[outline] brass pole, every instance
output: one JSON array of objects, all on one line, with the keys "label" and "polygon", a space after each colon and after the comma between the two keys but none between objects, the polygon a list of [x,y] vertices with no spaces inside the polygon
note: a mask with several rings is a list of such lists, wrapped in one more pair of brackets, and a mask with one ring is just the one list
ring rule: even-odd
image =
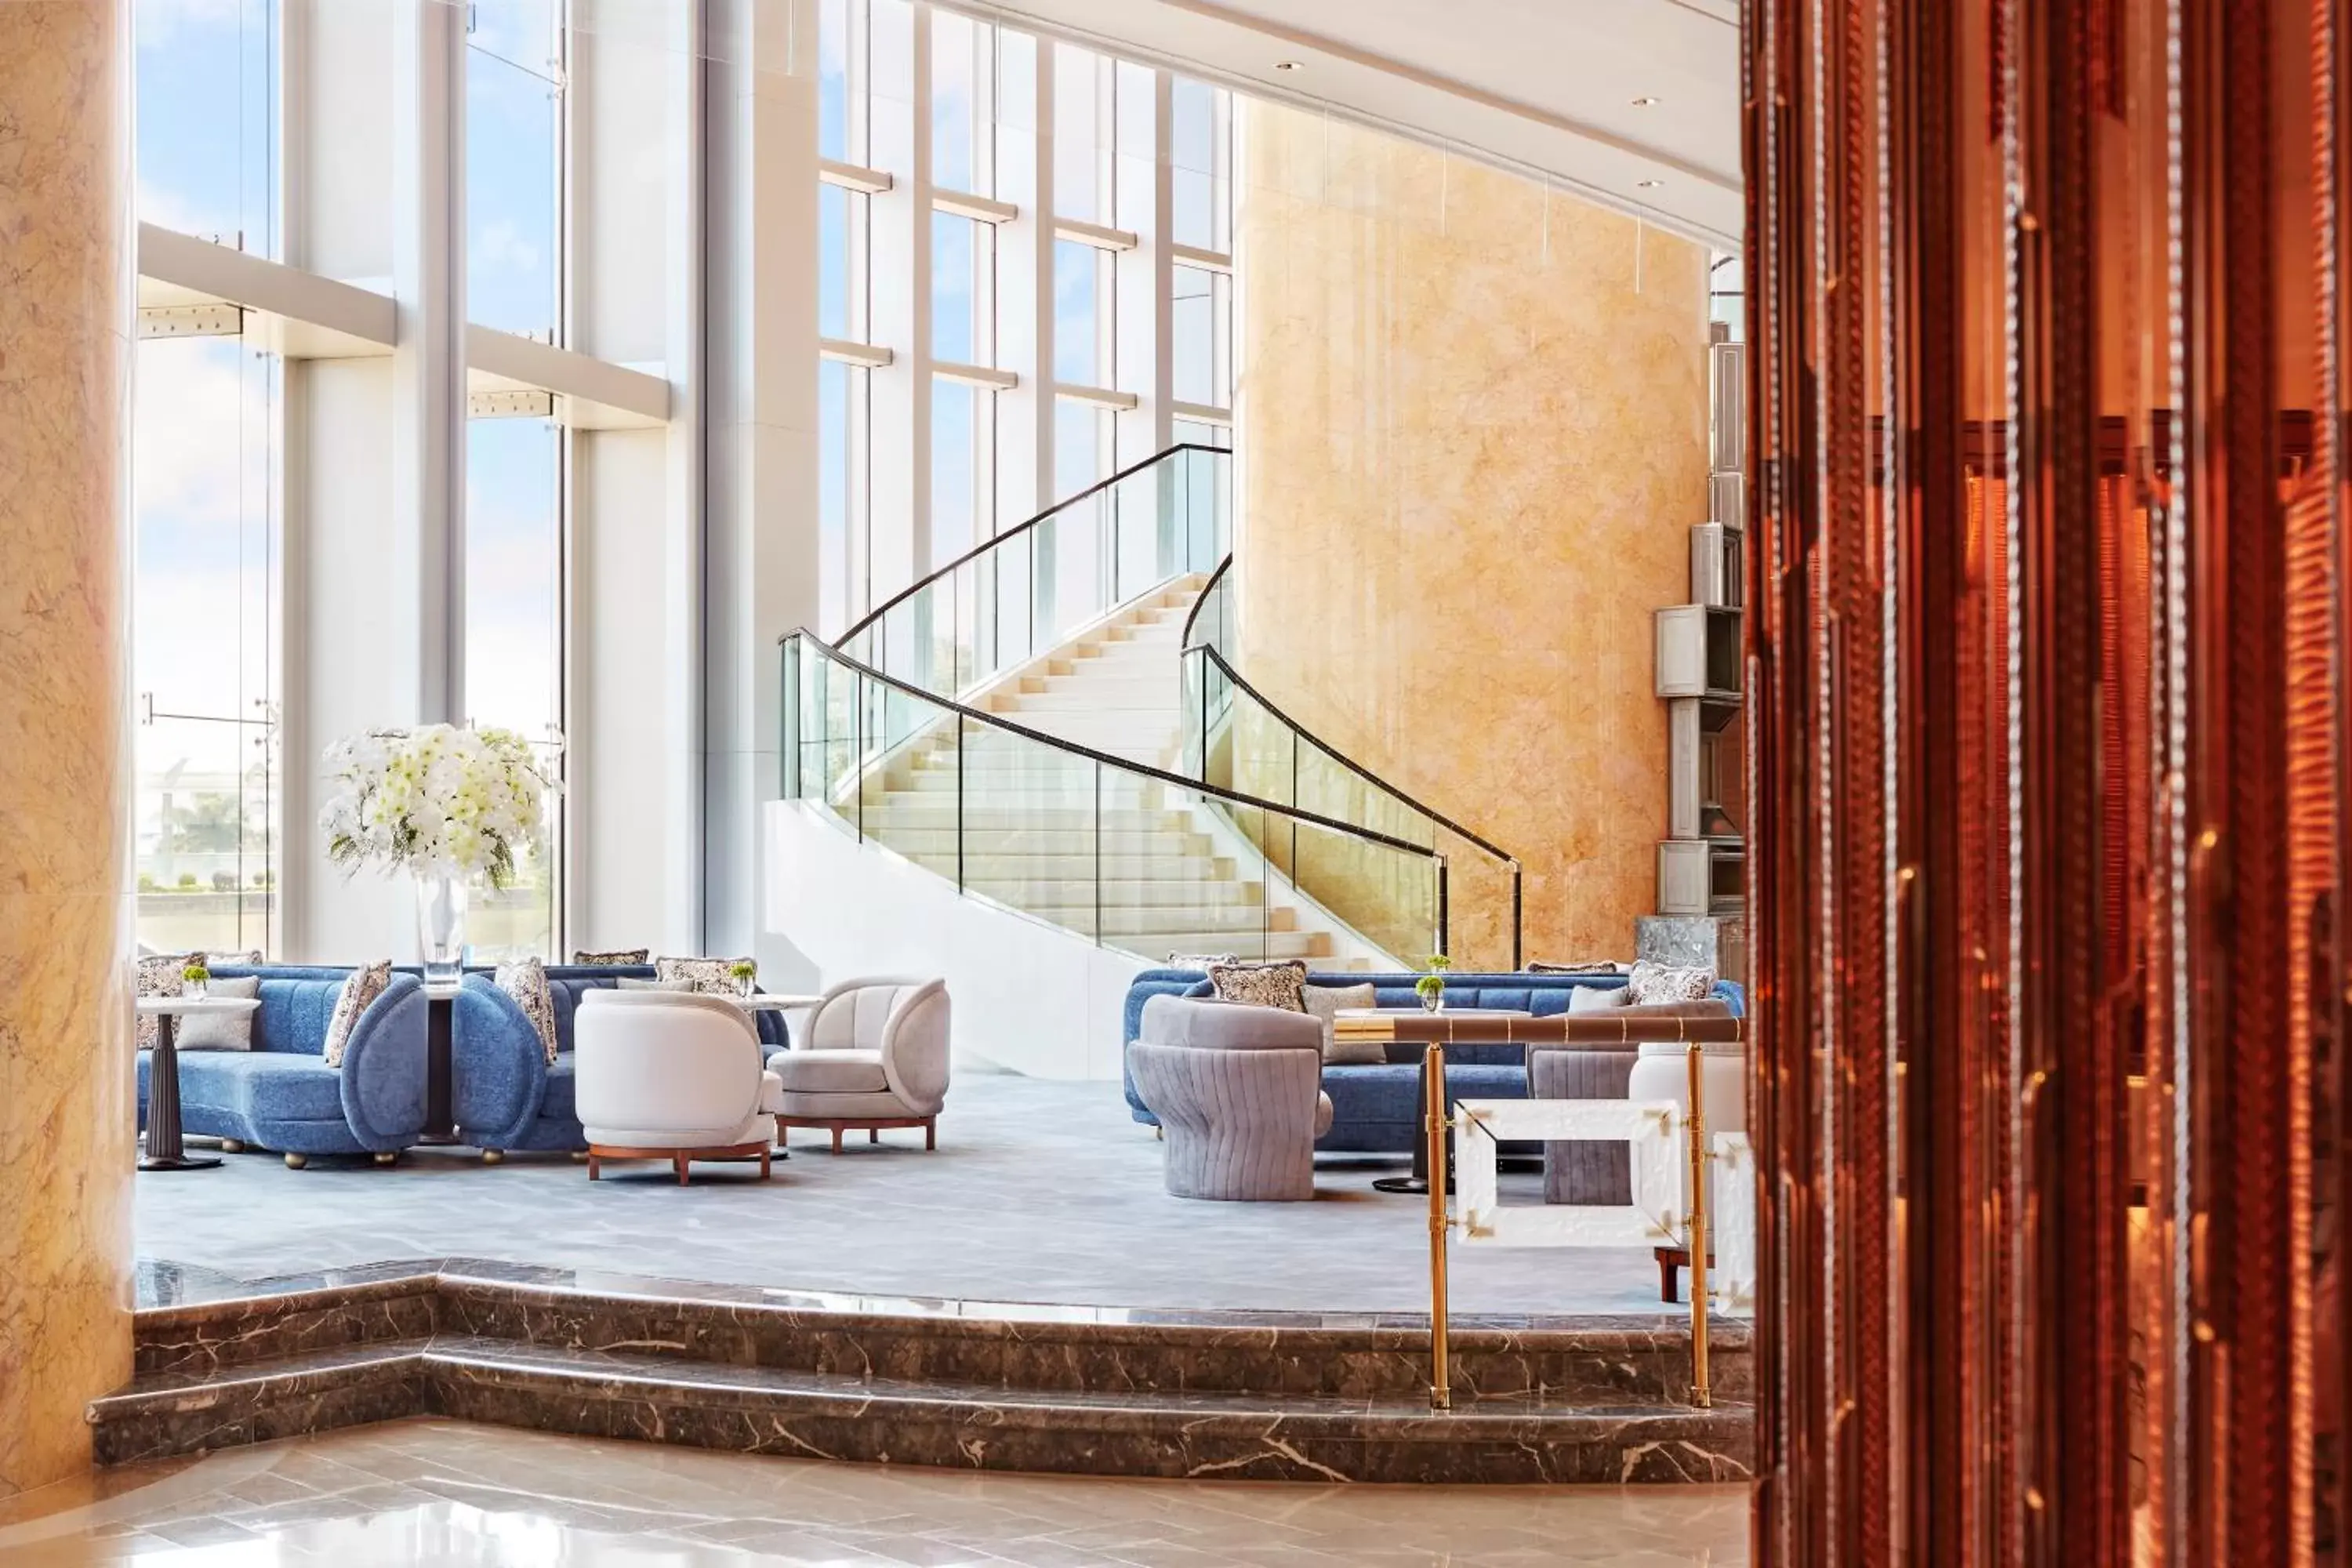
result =
[{"label": "brass pole", "polygon": [[1698,1408],[1711,1407],[1708,1332],[1707,1233],[1707,1156],[1702,1086],[1703,1047],[1695,1041],[1686,1047],[1688,1111],[1686,1121],[1690,1178],[1687,1228],[1692,1325],[1693,1405]]},{"label": "brass pole", "polygon": [[1424,1127],[1427,1148],[1432,1310],[1431,1314],[1433,1373],[1430,1402],[1433,1410],[1449,1410],[1447,1245],[1449,1223],[1447,1194],[1450,1169],[1446,1156],[1446,1109],[1444,1046],[1433,1041],[1424,1048]]}]

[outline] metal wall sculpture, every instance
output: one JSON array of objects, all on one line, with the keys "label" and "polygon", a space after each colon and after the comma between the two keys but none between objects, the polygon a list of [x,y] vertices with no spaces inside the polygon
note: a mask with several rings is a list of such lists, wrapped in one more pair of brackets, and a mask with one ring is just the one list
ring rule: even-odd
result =
[{"label": "metal wall sculpture", "polygon": [[1749,1125],[1759,1155],[1760,1453],[1757,1564],[2326,1565],[2345,1562],[2347,1298],[2338,1280],[2350,1166],[2342,1157],[2349,766],[2344,431],[2347,0],[1749,0],[1745,27],[1753,497],[1748,534],[1753,1065]]}]

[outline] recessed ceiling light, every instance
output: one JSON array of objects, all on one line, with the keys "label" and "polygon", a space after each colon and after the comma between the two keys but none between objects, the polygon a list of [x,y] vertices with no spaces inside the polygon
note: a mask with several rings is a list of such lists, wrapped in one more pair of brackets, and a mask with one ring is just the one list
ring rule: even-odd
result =
[{"label": "recessed ceiling light", "polygon": [[1657,96],[1644,95],[1633,98],[1631,101],[1632,107],[1645,108],[1656,106],[1662,101]]},{"label": "recessed ceiling light", "polygon": [[1638,187],[1645,189],[1654,189],[1662,187],[1664,182],[1656,178],[1647,178],[1637,182]]},{"label": "recessed ceiling light", "polygon": [[1285,60],[1276,62],[1274,68],[1279,71],[1287,72],[1295,72],[1304,68],[1303,62],[1296,60]]}]

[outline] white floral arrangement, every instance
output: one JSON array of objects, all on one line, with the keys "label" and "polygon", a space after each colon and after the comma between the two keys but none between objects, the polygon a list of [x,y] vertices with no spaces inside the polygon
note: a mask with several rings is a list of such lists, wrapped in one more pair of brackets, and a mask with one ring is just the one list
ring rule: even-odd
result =
[{"label": "white floral arrangement", "polygon": [[324,763],[332,795],[320,816],[331,861],[349,872],[365,868],[406,871],[420,878],[481,879],[497,890],[514,880],[519,854],[537,840],[543,825],[546,795],[557,786],[520,732],[501,728],[470,729],[437,724],[413,729],[372,731],[340,741],[326,748]]}]

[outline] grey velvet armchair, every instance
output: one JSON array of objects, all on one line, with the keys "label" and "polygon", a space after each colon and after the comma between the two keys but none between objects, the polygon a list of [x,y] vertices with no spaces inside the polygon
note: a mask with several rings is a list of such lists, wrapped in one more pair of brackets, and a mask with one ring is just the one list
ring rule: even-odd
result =
[{"label": "grey velvet armchair", "polygon": [[1314,1198],[1314,1141],[1331,1124],[1332,1103],[1320,1090],[1322,1026],[1312,1015],[1227,1003],[1161,995],[1147,1002],[1129,1058],[1138,1093],[1166,1131],[1166,1190],[1179,1197],[1247,1201],[1303,1201]]}]

